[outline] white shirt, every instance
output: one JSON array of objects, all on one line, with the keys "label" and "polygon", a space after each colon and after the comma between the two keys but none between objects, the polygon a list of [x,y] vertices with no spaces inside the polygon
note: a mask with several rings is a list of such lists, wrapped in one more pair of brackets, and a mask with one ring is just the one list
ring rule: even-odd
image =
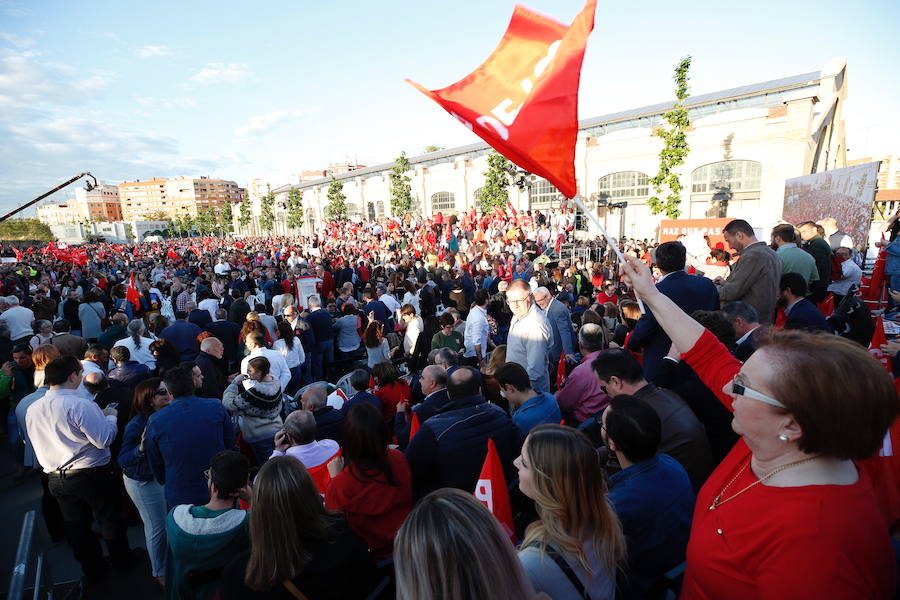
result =
[{"label": "white shirt", "polygon": [[102,466],[110,462],[109,447],[115,438],[117,431],[116,416],[104,416],[97,404],[80,396],[76,389],[51,389],[29,407],[25,417],[27,432],[38,461],[47,474],[60,469],[81,469]]},{"label": "white shirt", "polygon": [[10,336],[10,340],[18,340],[22,338],[30,337],[34,335],[32,324],[34,320],[34,315],[31,310],[22,306],[14,306],[0,314],[0,320],[4,321],[9,327],[11,331]]},{"label": "white shirt", "polygon": [[216,320],[216,312],[219,306],[219,301],[213,298],[208,298],[201,301],[198,305],[198,309],[202,310],[206,310],[210,315],[212,320]]},{"label": "white shirt", "polygon": [[761,327],[759,325],[748,331],[742,336],[738,339],[736,340],[735,345],[738,345],[742,343],[747,340],[752,333]]},{"label": "white shirt", "polygon": [[274,342],[273,349],[281,354],[284,358],[289,369],[299,366],[305,361],[305,353],[300,339],[295,336],[293,344],[293,349],[289,349],[284,339],[279,339]]},{"label": "white shirt", "polygon": [[323,439],[318,441],[314,441],[308,444],[288,447],[285,453],[274,449],[271,457],[283,456],[287,455],[295,458],[300,461],[307,470],[311,469],[325,463],[335,457],[340,448],[336,441],[329,439]]},{"label": "white shirt", "polygon": [[415,348],[417,340],[423,329],[423,319],[417,315],[412,321],[407,324],[403,341],[403,350],[405,354],[411,354]]},{"label": "white shirt", "polygon": [[250,360],[255,357],[262,356],[268,359],[270,363],[270,374],[281,383],[281,388],[283,392],[290,382],[291,374],[288,366],[282,354],[275,350],[264,348],[256,348],[246,357],[241,361],[240,372],[244,374],[248,374],[248,365]]},{"label": "white shirt", "polygon": [[384,303],[390,313],[396,313],[401,307],[400,303],[396,299],[395,297],[389,294],[383,294],[377,299]]},{"label": "white shirt", "polygon": [[851,258],[841,262],[842,278],[830,284],[827,289],[836,294],[843,295],[847,295],[851,287],[861,284],[862,270]]},{"label": "white shirt", "polygon": [[150,350],[149,346],[154,340],[144,337],[140,338],[140,348],[137,348],[132,338],[130,336],[116,342],[113,346],[122,346],[128,348],[130,352],[130,359],[146,365],[152,370],[156,368],[156,360]]},{"label": "white shirt", "polygon": [[214,270],[215,274],[220,275],[226,275],[230,272],[231,268],[228,262],[219,263],[215,265]]},{"label": "white shirt", "polygon": [[468,358],[475,357],[475,345],[480,346],[481,358],[486,357],[489,331],[490,331],[485,310],[477,305],[473,305],[466,321],[464,336],[465,350],[464,357]]}]

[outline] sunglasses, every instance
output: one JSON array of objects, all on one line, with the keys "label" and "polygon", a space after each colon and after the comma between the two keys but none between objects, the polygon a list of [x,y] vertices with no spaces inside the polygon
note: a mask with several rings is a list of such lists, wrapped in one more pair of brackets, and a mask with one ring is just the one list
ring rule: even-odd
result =
[{"label": "sunglasses", "polygon": [[788,409],[785,405],[776,399],[761,393],[746,386],[743,382],[742,375],[739,373],[734,376],[732,383],[732,393],[760,401],[779,408]]},{"label": "sunglasses", "polygon": [[156,390],[155,394],[159,396],[165,396],[169,393],[167,389],[163,388],[164,389],[160,389]]}]

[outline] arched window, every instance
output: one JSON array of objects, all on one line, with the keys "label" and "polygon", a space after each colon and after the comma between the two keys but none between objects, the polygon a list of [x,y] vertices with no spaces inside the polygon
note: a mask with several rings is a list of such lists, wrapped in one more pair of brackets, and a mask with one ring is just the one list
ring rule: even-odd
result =
[{"label": "arched window", "polygon": [[451,192],[437,192],[431,196],[432,213],[452,211],[456,211],[456,206],[454,194]]},{"label": "arched window", "polygon": [[474,191],[474,205],[480,209],[481,205],[481,197],[485,187],[480,187]]},{"label": "arched window", "polygon": [[741,160],[730,160],[708,164],[693,170],[691,181],[691,218],[740,216],[759,207],[761,180],[761,164],[755,161]]},{"label": "arched window", "polygon": [[554,207],[559,208],[564,199],[563,195],[549,182],[544,179],[537,179],[532,185],[530,189],[530,209],[544,209]]},{"label": "arched window", "polygon": [[623,171],[610,174],[600,178],[598,186],[599,196],[601,200],[605,199],[614,202],[634,198],[645,198],[649,196],[649,190],[648,175],[638,171]]}]

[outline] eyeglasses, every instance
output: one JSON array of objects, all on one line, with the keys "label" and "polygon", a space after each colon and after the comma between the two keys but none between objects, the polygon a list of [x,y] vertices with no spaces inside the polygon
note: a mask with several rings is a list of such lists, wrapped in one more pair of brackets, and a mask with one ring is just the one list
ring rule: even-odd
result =
[{"label": "eyeglasses", "polygon": [[528,296],[524,298],[516,300],[515,299],[507,298],[509,304],[519,305],[518,304],[524,303],[528,300]]},{"label": "eyeglasses", "polygon": [[788,409],[785,405],[779,401],[771,397],[745,386],[740,372],[734,376],[732,383],[732,393],[757,400],[779,408]]},{"label": "eyeglasses", "polygon": [[203,474],[205,479],[210,480],[211,478],[211,469],[208,469],[203,472]]}]

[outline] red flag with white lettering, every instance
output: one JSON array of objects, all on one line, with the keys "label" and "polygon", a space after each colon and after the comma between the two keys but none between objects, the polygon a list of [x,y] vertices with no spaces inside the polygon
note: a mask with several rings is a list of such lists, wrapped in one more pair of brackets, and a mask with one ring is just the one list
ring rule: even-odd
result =
[{"label": "red flag with white lettering", "polygon": [[140,301],[140,293],[137,288],[133,270],[130,275],[129,283],[126,289],[126,300],[132,304],[133,304],[136,310],[140,310],[141,306]]},{"label": "red flag with white lettering", "polygon": [[523,169],[545,178],[569,199],[577,194],[574,161],[577,126],[578,91],[582,64],[587,38],[593,28],[596,0],[589,0],[569,27],[521,6],[516,6],[505,34],[491,56],[467,77],[443,89],[429,90],[408,79],[406,80],[436,102],[499,152]]},{"label": "red flag with white lettering", "polygon": [[476,499],[482,502],[501,524],[511,540],[515,543],[515,534],[511,507],[504,474],[494,442],[489,437],[488,441],[486,458],[474,492]]},{"label": "red flag with white lettering", "polygon": [[874,334],[870,343],[869,350],[882,365],[893,375],[893,370],[892,359],[881,350],[881,346],[887,343],[883,321],[883,316],[879,315],[875,328]]}]

